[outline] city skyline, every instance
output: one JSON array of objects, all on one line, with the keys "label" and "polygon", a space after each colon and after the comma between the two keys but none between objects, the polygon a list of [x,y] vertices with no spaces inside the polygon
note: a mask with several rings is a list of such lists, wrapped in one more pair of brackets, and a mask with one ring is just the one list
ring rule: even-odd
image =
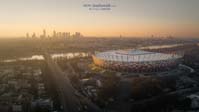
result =
[{"label": "city skyline", "polygon": [[[105,37],[117,37],[121,35],[127,37],[148,37],[152,35],[159,36],[166,36],[171,35],[175,37],[199,37],[199,21],[198,7],[199,1],[195,0],[153,0],[122,0],[124,1],[116,0],[58,0],[60,1],[52,0],[21,0],[17,1],[9,0],[2,0],[0,6],[1,19],[0,22],[0,37],[24,37],[25,32],[34,32],[37,34],[42,34],[42,29],[45,29],[50,32],[54,29],[61,32],[67,31],[68,32],[81,32],[84,36]],[[106,3],[115,5],[115,7],[110,10],[102,11],[91,11],[82,6],[88,3],[95,4],[102,3]]]},{"label": "city skyline", "polygon": [[67,31],[62,32],[54,30],[51,32],[47,32],[46,29],[43,29],[43,33],[42,34],[38,34],[34,32],[30,33],[31,32],[27,32],[25,36],[27,38],[76,38],[83,37],[83,36],[80,32],[76,32],[72,34],[71,32],[65,32]]}]

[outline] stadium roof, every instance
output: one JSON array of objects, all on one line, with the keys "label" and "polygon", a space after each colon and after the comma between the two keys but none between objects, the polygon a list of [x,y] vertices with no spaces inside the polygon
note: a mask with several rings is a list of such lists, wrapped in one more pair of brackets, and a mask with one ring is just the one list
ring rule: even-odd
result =
[{"label": "stadium roof", "polygon": [[126,62],[144,62],[161,61],[170,60],[174,59],[178,59],[182,57],[182,56],[175,54],[171,54],[159,53],[146,51],[134,49],[130,49],[132,50],[116,50],[104,52],[98,53],[96,55],[97,58],[109,61],[113,61]]}]

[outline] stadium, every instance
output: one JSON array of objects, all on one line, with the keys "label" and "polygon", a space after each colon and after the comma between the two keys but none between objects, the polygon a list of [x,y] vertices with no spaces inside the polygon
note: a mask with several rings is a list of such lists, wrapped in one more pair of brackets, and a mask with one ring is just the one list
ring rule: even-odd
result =
[{"label": "stadium", "polygon": [[153,52],[135,49],[130,49],[132,50],[115,50],[97,53],[96,54],[92,56],[94,64],[98,66],[103,68],[112,70],[116,71],[125,72],[133,72],[137,73],[146,72],[156,72],[170,70],[176,68],[179,64],[183,56],[176,53],[163,53]]}]

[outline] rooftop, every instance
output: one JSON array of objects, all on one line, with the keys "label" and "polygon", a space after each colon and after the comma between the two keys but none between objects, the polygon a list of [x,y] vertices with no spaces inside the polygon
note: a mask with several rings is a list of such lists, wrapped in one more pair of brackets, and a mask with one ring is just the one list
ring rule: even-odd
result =
[{"label": "rooftop", "polygon": [[115,50],[109,51],[98,53],[96,55],[97,58],[109,61],[113,61],[130,62],[145,62],[154,61],[158,61],[173,60],[178,59],[182,57],[181,55],[173,54],[171,54],[159,53],[146,51],[134,49],[129,49],[131,50]]}]

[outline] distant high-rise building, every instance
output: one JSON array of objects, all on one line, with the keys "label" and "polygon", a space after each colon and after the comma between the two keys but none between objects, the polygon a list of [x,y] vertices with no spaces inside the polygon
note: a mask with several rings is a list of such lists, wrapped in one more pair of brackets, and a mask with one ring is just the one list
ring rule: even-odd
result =
[{"label": "distant high-rise building", "polygon": [[46,30],[44,28],[43,32],[43,36],[45,39],[46,35]]},{"label": "distant high-rise building", "polygon": [[70,32],[66,32],[66,38],[70,38]]},{"label": "distant high-rise building", "polygon": [[[72,36],[70,32],[57,32],[54,30],[53,29],[52,37],[56,38],[54,37],[59,38],[71,38],[69,37],[78,38],[83,37],[83,35],[79,32],[75,32]],[[47,34],[45,29],[43,29],[43,33],[39,36],[41,39],[47,38],[51,38],[51,36]],[[28,38],[31,37],[32,35],[32,38],[36,38],[36,36],[35,32],[30,36],[29,33],[26,33],[26,37]]]},{"label": "distant high-rise building", "polygon": [[58,32],[57,35],[57,37],[61,38],[62,36],[62,32]]},{"label": "distant high-rise building", "polygon": [[57,34],[55,30],[53,32],[53,37],[57,37]]},{"label": "distant high-rise building", "polygon": [[36,34],[34,32],[32,35],[32,38],[36,38]]},{"label": "distant high-rise building", "polygon": [[63,32],[62,35],[63,38],[70,38],[70,32]]},{"label": "distant high-rise building", "polygon": [[62,34],[63,39],[64,38],[66,38],[66,33],[64,31]]},{"label": "distant high-rise building", "polygon": [[80,32],[76,32],[74,35],[75,38],[79,38],[82,37],[81,33]]},{"label": "distant high-rise building", "polygon": [[29,33],[26,33],[26,38],[29,38]]}]

